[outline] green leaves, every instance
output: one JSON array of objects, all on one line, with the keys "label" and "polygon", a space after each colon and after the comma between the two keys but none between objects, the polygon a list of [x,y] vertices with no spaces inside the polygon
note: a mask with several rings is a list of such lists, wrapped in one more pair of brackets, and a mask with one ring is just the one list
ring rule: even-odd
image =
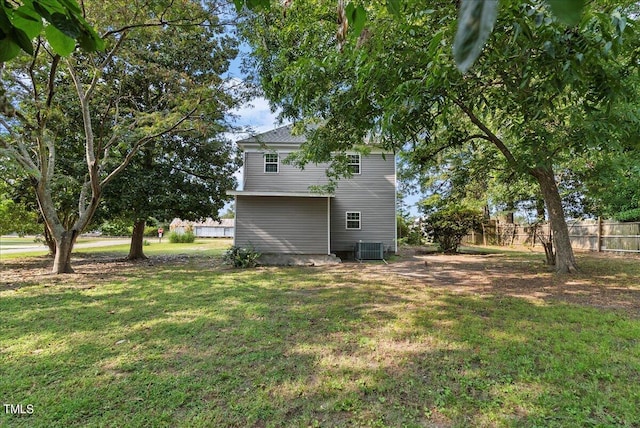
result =
[{"label": "green leaves", "polygon": [[366,11],[362,5],[355,6],[351,1],[346,7],[346,14],[348,21],[352,26],[355,36],[358,37],[361,33],[364,28],[365,23],[367,18]]},{"label": "green leaves", "polygon": [[[35,24],[31,21],[28,13],[21,13],[16,21],[16,16],[15,11],[7,7],[4,2],[0,4],[0,62],[4,62],[14,57],[19,54],[21,49],[28,53],[33,53],[33,48],[29,34],[33,34]],[[24,9],[24,5],[17,10]]]},{"label": "green leaves", "polygon": [[82,11],[75,0],[25,0],[23,5],[15,8],[8,2],[0,2],[0,62],[5,62],[17,56],[21,50],[29,54],[33,53],[32,39],[36,37],[41,33],[43,26],[42,19],[49,23],[45,28],[45,35],[55,53],[65,56],[70,54],[75,48],[76,40],[81,48],[87,51],[95,51],[104,49],[104,42],[82,16]]},{"label": "green leaves", "polygon": [[498,0],[461,0],[458,21],[458,29],[454,40],[453,51],[456,64],[459,70],[464,73],[468,70],[478,57],[488,38],[492,31],[497,17],[498,7]]},{"label": "green leaves", "polygon": [[583,10],[585,6],[585,0],[547,0],[548,3],[552,11],[560,20],[569,25],[576,25],[579,21]]},{"label": "green leaves", "polygon": [[[458,27],[453,46],[454,59],[459,70],[464,73],[471,67],[480,54],[493,29],[498,13],[498,0],[461,0],[458,21]],[[551,10],[558,19],[569,25],[574,25],[578,23],[585,6],[585,0],[547,0]],[[397,11],[399,6],[390,4],[398,2],[390,0],[386,5],[390,11]]]},{"label": "green leaves", "polygon": [[270,10],[271,3],[270,0],[232,0],[235,6],[237,11],[240,12],[245,5],[249,10]]},{"label": "green leaves", "polygon": [[51,46],[55,52],[62,56],[66,56],[73,52],[75,48],[75,41],[73,38],[69,37],[52,25],[47,25],[45,28],[45,34]]},{"label": "green leaves", "polygon": [[393,15],[397,17],[401,16],[402,11],[402,7],[403,1],[401,0],[388,0],[387,3],[387,10]]}]

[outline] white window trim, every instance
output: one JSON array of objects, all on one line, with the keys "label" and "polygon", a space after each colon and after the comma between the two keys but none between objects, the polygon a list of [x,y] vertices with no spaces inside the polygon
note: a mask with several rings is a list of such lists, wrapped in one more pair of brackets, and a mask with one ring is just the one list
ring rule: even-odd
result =
[{"label": "white window trim", "polygon": [[[279,163],[280,158],[278,153],[264,153],[263,156],[264,169],[264,173],[271,174],[278,174],[280,169],[280,161]],[[276,162],[267,162],[267,155],[275,155],[277,158]],[[267,165],[272,165],[275,164],[276,166],[276,171],[267,171]]]},{"label": "white window trim", "polygon": [[[348,230],[361,230],[362,228],[362,216],[360,211],[346,211],[345,214],[345,229]],[[349,221],[353,221],[351,222],[357,221],[353,219],[349,220],[349,214],[357,214],[358,216],[358,226],[357,228],[351,227],[349,227]]]},{"label": "white window trim", "polygon": [[[353,175],[360,175],[362,172],[362,157],[360,153],[348,153],[347,155],[348,157],[353,156],[357,156],[358,158],[358,163],[357,161],[358,168],[358,173],[352,172]],[[348,161],[349,170],[351,165],[355,165],[355,163],[349,162]]]}]

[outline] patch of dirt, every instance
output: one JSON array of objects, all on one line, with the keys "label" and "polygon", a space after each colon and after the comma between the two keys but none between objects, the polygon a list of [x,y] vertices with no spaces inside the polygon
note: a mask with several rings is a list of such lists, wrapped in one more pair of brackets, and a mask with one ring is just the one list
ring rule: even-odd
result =
[{"label": "patch of dirt", "polygon": [[[446,290],[455,293],[472,294],[478,296],[505,296],[523,298],[541,303],[548,301],[560,301],[599,308],[619,309],[640,318],[640,277],[633,277],[622,270],[614,272],[610,269],[614,262],[579,273],[568,275],[555,274],[544,262],[544,253],[540,253],[539,264],[527,258],[509,256],[509,249],[502,253],[488,253],[480,249],[469,254],[448,255],[412,248],[401,251],[398,260],[388,264],[372,263],[346,263],[335,268],[344,272],[362,275],[363,273],[372,279],[387,280],[392,275],[409,282],[412,286]],[[611,254],[577,253],[578,265],[590,259],[618,260],[622,263],[640,263],[640,257],[626,255],[621,257]]]},{"label": "patch of dirt", "polygon": [[144,260],[132,261],[111,256],[89,254],[72,258],[72,267],[76,272],[71,274],[57,275],[50,273],[54,261],[48,256],[13,259],[0,262],[0,292],[4,289],[16,289],[36,285],[55,286],[60,284],[79,289],[90,289],[103,282],[124,281],[135,275],[140,275],[140,267],[151,269],[155,266],[181,265],[191,263],[205,267],[211,267],[219,264],[219,261],[203,257],[182,255],[154,256]]}]

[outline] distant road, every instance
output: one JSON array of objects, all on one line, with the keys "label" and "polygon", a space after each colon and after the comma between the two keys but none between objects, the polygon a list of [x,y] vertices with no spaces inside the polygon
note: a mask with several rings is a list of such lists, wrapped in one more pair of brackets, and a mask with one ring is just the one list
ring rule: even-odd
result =
[{"label": "distant road", "polygon": [[[39,243],[35,243],[30,244],[28,243],[16,245],[4,246],[2,245],[2,241],[0,238],[0,254],[24,253],[48,251],[48,248],[46,244]],[[74,249],[90,248],[99,247],[104,247],[116,245],[129,244],[131,239],[125,238],[101,238],[97,241],[75,244]]]}]

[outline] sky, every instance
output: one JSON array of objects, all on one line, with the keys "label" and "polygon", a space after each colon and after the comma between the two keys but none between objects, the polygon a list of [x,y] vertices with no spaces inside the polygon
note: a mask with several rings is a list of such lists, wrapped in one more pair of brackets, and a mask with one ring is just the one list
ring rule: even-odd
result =
[{"label": "sky", "polygon": [[[238,118],[235,124],[241,126],[249,126],[253,129],[254,133],[259,133],[268,131],[280,126],[277,118],[277,114],[271,111],[268,101],[262,97],[257,97],[239,108],[232,111]],[[229,70],[227,74],[229,78],[240,81],[244,80],[246,76],[241,70],[242,57],[249,55],[250,49],[248,45],[242,44],[240,47],[240,52],[237,58],[231,62]],[[247,137],[248,133],[243,133],[231,138],[235,141]]]}]

